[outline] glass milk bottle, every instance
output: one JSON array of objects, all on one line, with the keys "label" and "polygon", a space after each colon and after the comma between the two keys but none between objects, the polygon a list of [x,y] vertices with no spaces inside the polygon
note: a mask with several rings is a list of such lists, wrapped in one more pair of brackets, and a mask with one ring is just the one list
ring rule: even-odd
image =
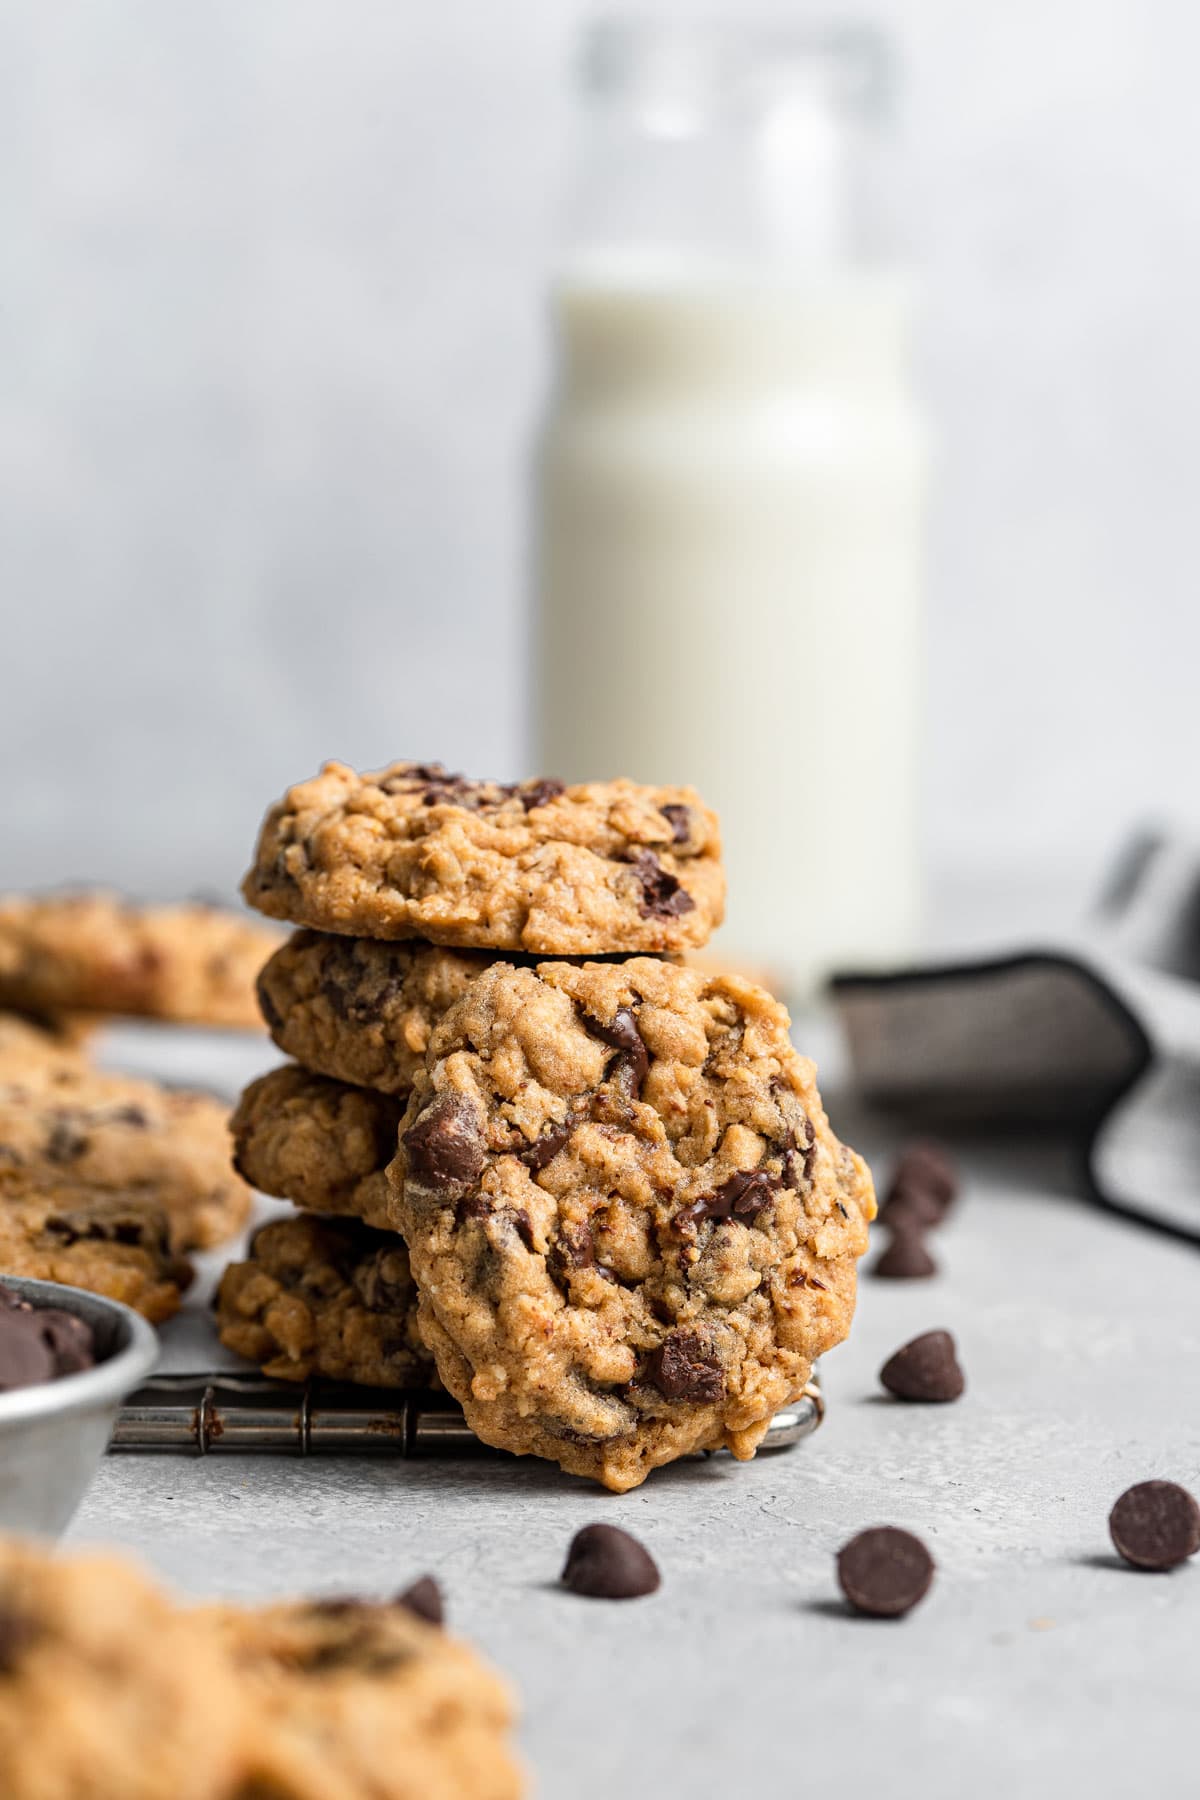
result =
[{"label": "glass milk bottle", "polygon": [[713,952],[803,999],[834,966],[888,963],[911,948],[918,917],[917,767],[921,636],[923,436],[910,385],[909,293],[881,228],[883,69],[875,40],[841,34],[812,38],[609,24],[592,33],[583,58],[584,119],[568,239],[553,286],[556,375],[538,456],[535,544],[538,596],[534,693],[538,768],[569,780],[624,774],[646,782],[691,782],[721,814],[729,880],[728,919]]}]

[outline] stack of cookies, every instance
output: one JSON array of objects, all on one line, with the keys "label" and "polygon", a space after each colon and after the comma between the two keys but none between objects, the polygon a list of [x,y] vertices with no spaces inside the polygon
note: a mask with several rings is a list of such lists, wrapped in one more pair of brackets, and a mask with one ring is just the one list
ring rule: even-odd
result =
[{"label": "stack of cookies", "polygon": [[272,1037],[296,1061],[253,1084],[233,1119],[239,1169],[252,1183],[305,1209],[262,1229],[247,1261],[227,1271],[217,1303],[223,1341],[277,1375],[408,1385],[440,1378],[483,1440],[628,1490],[657,1465],[702,1448],[751,1457],[776,1411],[804,1391],[815,1358],[847,1335],[874,1196],[866,1166],[830,1132],[809,1062],[792,1048],[785,1008],[753,983],[686,963],[722,918],[724,889],[717,821],[693,790],[614,782],[494,784],[447,775],[439,766],[401,763],[366,776],[334,763],[268,813],[244,891],[251,904],[300,928],[263,969],[258,996]]}]

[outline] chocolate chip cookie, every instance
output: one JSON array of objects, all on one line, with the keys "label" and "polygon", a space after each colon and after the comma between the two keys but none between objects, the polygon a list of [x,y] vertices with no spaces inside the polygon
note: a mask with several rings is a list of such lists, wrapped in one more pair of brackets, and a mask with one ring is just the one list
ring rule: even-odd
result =
[{"label": "chocolate chip cookie", "polygon": [[243,892],[248,902],[273,917],[331,932],[381,939],[419,937],[438,944],[555,955],[678,951],[703,945],[724,914],[724,882],[717,820],[690,787],[648,788],[623,780],[570,786],[546,780],[507,785],[448,774],[439,766],[401,762],[363,776],[339,763],[329,763],[318,776],[291,789],[267,815]]},{"label": "chocolate chip cookie", "polygon": [[230,1800],[239,1790],[246,1719],[235,1670],[215,1630],[196,1627],[130,1565],[102,1557],[62,1559],[11,1540],[0,1542],[0,1791],[10,1800]]},{"label": "chocolate chip cookie", "polygon": [[13,896],[0,902],[0,1006],[49,1013],[92,1012],[141,1015],[205,1025],[255,1028],[259,1023],[253,981],[279,938],[258,923],[209,905],[139,906],[102,891]]},{"label": "chocolate chip cookie", "polygon": [[150,1190],[133,1188],[107,1193],[68,1175],[0,1164],[0,1273],[55,1281],[83,1288],[129,1305],[157,1324],[177,1311],[182,1293],[192,1278],[191,1265],[170,1249],[167,1219]]},{"label": "chocolate chip cookie", "polygon": [[652,1467],[694,1450],[727,1446],[740,1458],[751,1456],[774,1412],[803,1391],[814,1359],[846,1336],[854,1308],[855,1270],[875,1208],[869,1172],[829,1129],[809,1062],[792,1049],[785,1009],[752,984],[645,957],[612,964],[541,963],[535,970],[497,964],[480,976],[438,1025],[401,1126],[401,1150],[390,1173],[421,1299],[420,1327],[442,1377],[480,1438],[510,1450],[537,1453],[619,1491],[638,1485]]},{"label": "chocolate chip cookie", "polygon": [[312,1070],[382,1092],[407,1096],[423,1060],[433,1026],[492,959],[483,953],[453,950],[418,942],[385,943],[301,929],[275,952],[258,979],[258,995],[263,1017],[277,1045]]},{"label": "chocolate chip cookie", "polygon": [[231,1144],[226,1106],[209,1095],[162,1088],[150,1081],[103,1073],[82,1064],[33,1063],[20,1077],[6,1078],[0,1066],[0,1164],[62,1174],[101,1192],[139,1186],[151,1190],[167,1216],[173,1245],[179,1249],[211,1246],[239,1231],[250,1211],[251,1193],[231,1167]]},{"label": "chocolate chip cookie", "polygon": [[216,1300],[217,1331],[224,1345],[279,1379],[301,1381],[314,1375],[371,1386],[409,1388],[430,1386],[435,1372],[417,1329],[416,1293],[403,1239],[360,1224],[303,1214],[264,1225],[253,1237],[247,1261],[232,1264],[225,1270]]},{"label": "chocolate chip cookie", "polygon": [[350,1215],[385,1230],[395,1228],[395,1203],[385,1171],[395,1155],[403,1102],[388,1095],[350,1086],[290,1064],[254,1081],[244,1093],[231,1119],[237,1168],[255,1188],[315,1212]]},{"label": "chocolate chip cookie", "polygon": [[215,1633],[238,1684],[248,1729],[243,1746],[243,1777],[237,1800],[414,1800],[516,1800],[526,1787],[508,1742],[514,1709],[507,1687],[472,1651],[417,1615],[401,1600],[383,1604],[342,1598],[268,1606],[257,1611],[208,1607],[199,1616]]}]

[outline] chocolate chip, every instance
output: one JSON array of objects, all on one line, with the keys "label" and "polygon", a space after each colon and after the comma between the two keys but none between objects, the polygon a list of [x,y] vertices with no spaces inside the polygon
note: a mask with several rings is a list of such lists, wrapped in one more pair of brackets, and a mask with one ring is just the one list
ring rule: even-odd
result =
[{"label": "chocolate chip", "polygon": [[676,1228],[689,1228],[706,1219],[734,1218],[749,1223],[769,1204],[773,1194],[781,1184],[779,1179],[760,1169],[736,1172],[711,1193],[704,1194],[677,1215],[675,1221]]},{"label": "chocolate chip", "polygon": [[364,1261],[359,1261],[356,1246],[348,1244],[346,1259],[352,1270],[352,1282],[368,1310],[388,1314],[395,1313],[408,1304],[413,1293],[406,1262],[399,1258],[395,1250],[382,1247]]},{"label": "chocolate chip", "polygon": [[649,1054],[645,1043],[638,1029],[634,1013],[630,1007],[621,1007],[617,1011],[611,1024],[604,1024],[585,1012],[582,1016],[588,1030],[622,1054],[633,1094],[638,1095],[649,1067]]},{"label": "chocolate chip", "polygon": [[870,1616],[892,1618],[905,1614],[925,1596],[932,1582],[935,1564],[924,1544],[911,1533],[895,1527],[884,1526],[865,1530],[850,1540],[837,1554],[837,1575],[843,1593],[854,1610]]},{"label": "chocolate chip", "polygon": [[534,1250],[535,1242],[533,1225],[528,1213],[524,1209],[516,1208],[509,1211],[505,1215],[511,1222],[524,1247],[530,1252]]},{"label": "chocolate chip", "polygon": [[46,1383],[54,1378],[55,1368],[53,1355],[38,1333],[35,1313],[6,1310],[0,1313],[0,1393]]},{"label": "chocolate chip", "polygon": [[1152,1479],[1129,1488],[1120,1496],[1109,1515],[1109,1530],[1115,1548],[1125,1560],[1138,1569],[1160,1572],[1177,1566],[1200,1551],[1200,1507],[1190,1492],[1174,1482]]},{"label": "chocolate chip", "polygon": [[54,1123],[45,1144],[45,1155],[52,1163],[63,1164],[73,1162],[83,1155],[88,1147],[89,1139],[77,1122],[62,1117]]},{"label": "chocolate chip", "polygon": [[893,1181],[880,1207],[879,1216],[881,1222],[918,1233],[939,1226],[945,1214],[945,1206],[933,1190],[910,1182]]},{"label": "chocolate chip", "polygon": [[549,1165],[569,1140],[574,1130],[574,1120],[569,1118],[561,1123],[553,1123],[535,1140],[518,1153],[519,1160],[536,1175]]},{"label": "chocolate chip", "polygon": [[687,913],[694,909],[695,902],[675,877],[663,868],[657,856],[649,850],[644,850],[629,859],[642,886],[643,894],[639,909],[643,917],[676,917]]},{"label": "chocolate chip", "polygon": [[718,1400],[724,1395],[724,1373],[712,1348],[696,1329],[678,1328],[670,1333],[659,1347],[647,1358],[644,1370],[645,1377],[670,1401],[710,1402]]},{"label": "chocolate chip", "polygon": [[257,999],[260,1012],[270,1032],[275,1033],[282,1029],[284,1021],[271,997],[266,982],[260,974],[256,986]]},{"label": "chocolate chip", "polygon": [[960,1183],[956,1164],[945,1149],[932,1141],[922,1140],[911,1144],[903,1150],[894,1168],[888,1194],[907,1186],[924,1189],[937,1198],[943,1212],[952,1204],[958,1193]]},{"label": "chocolate chip", "polygon": [[473,1182],[483,1169],[485,1157],[473,1107],[466,1099],[454,1094],[445,1094],[425,1108],[403,1139],[410,1174],[419,1184],[437,1190]]},{"label": "chocolate chip", "polygon": [[545,805],[565,792],[565,784],[557,779],[550,778],[541,780],[529,786],[524,786],[518,789],[519,797],[526,813]]},{"label": "chocolate chip", "polygon": [[668,803],[658,809],[672,826],[672,838],[674,843],[681,844],[688,841],[691,833],[691,808],[686,805],[678,803]]},{"label": "chocolate chip", "polygon": [[334,975],[326,972],[318,982],[318,992],[326,1000],[335,1016],[344,1023],[350,1016],[350,996],[344,983]]},{"label": "chocolate chip", "polygon": [[431,1625],[440,1626],[444,1623],[445,1613],[443,1596],[438,1583],[432,1576],[427,1575],[418,1579],[396,1597],[395,1604],[405,1609]]},{"label": "chocolate chip", "polygon": [[915,1231],[902,1229],[895,1231],[890,1241],[872,1267],[871,1272],[874,1276],[885,1279],[927,1279],[937,1275],[937,1265],[927,1248],[921,1235]]},{"label": "chocolate chip", "polygon": [[32,1619],[14,1610],[0,1599],[0,1675],[9,1675],[17,1670],[22,1654],[39,1636],[39,1629]]},{"label": "chocolate chip", "polygon": [[572,1271],[595,1266],[595,1245],[590,1225],[568,1222],[560,1224],[557,1235],[547,1252],[547,1262],[551,1275],[560,1285],[564,1284]]},{"label": "chocolate chip", "polygon": [[561,1576],[562,1584],[572,1592],[582,1596],[615,1599],[640,1597],[658,1590],[661,1580],[657,1566],[645,1547],[630,1534],[610,1524],[598,1523],[583,1527],[572,1540]]},{"label": "chocolate chip", "polygon": [[957,1359],[955,1342],[950,1333],[943,1330],[933,1330],[920,1335],[897,1350],[882,1367],[879,1378],[883,1386],[897,1397],[906,1401],[937,1403],[955,1401],[964,1392],[965,1380]]},{"label": "chocolate chip", "polygon": [[86,1322],[75,1315],[59,1309],[49,1308],[36,1311],[33,1318],[37,1331],[53,1360],[55,1377],[71,1374],[93,1367],[96,1359],[93,1332]]}]

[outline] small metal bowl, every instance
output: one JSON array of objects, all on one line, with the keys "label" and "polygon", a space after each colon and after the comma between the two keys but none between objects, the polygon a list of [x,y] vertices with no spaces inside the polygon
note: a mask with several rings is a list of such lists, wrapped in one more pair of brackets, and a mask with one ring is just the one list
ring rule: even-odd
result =
[{"label": "small metal bowl", "polygon": [[104,1453],[123,1398],[145,1380],[158,1356],[158,1339],[148,1323],[124,1305],[80,1289],[51,1282],[1,1274],[3,1285],[37,1308],[57,1308],[81,1318],[93,1331],[97,1361],[93,1368],[38,1385],[0,1394],[0,1529],[41,1536],[59,1536],[74,1515]]}]

